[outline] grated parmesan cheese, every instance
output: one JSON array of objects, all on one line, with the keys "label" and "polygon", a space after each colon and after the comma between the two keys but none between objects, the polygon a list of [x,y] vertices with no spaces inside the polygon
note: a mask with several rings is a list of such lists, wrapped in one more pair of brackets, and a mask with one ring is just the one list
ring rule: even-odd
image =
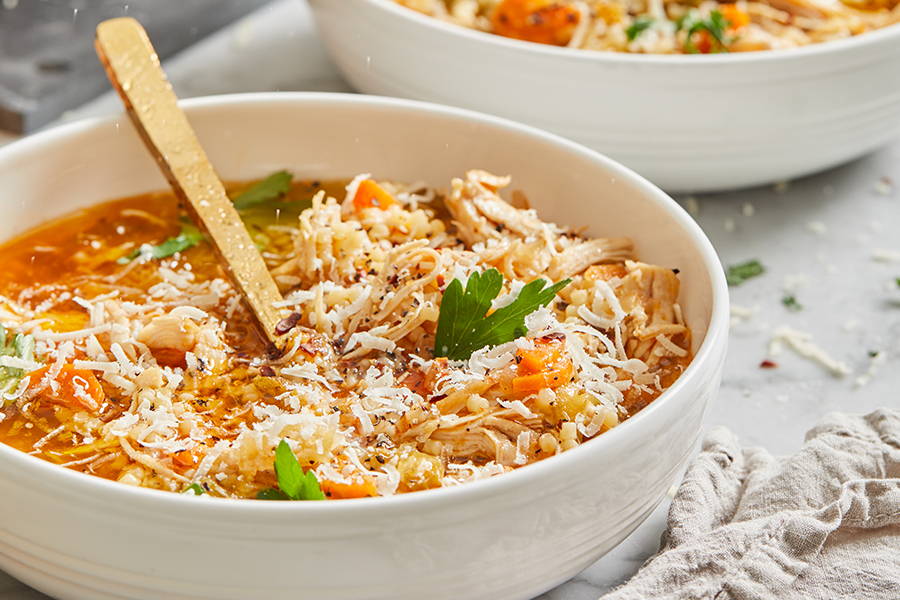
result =
[{"label": "grated parmesan cheese", "polygon": [[499,399],[497,401],[500,406],[514,411],[526,419],[539,418],[539,415],[534,413],[520,400],[507,401]]},{"label": "grated parmesan cheese", "polygon": [[851,369],[844,363],[836,360],[831,357],[821,348],[812,342],[812,335],[786,326],[781,326],[775,330],[769,346],[769,354],[774,357],[780,353],[783,344],[785,344],[800,356],[808,359],[819,364],[835,376],[843,377],[851,373]]},{"label": "grated parmesan cheese", "polygon": [[900,251],[888,249],[873,249],[871,256],[873,261],[885,263],[896,263],[900,262]]},{"label": "grated parmesan cheese", "polygon": [[3,355],[4,356],[0,356],[0,366],[24,370],[25,371],[34,371],[41,367],[41,364],[33,361],[20,358],[19,357]]}]

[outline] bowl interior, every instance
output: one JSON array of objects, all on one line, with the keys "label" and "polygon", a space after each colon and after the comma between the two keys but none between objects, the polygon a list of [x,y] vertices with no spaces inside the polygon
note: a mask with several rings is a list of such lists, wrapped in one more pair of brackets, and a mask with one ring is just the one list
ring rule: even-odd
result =
[{"label": "bowl interior", "polygon": [[[694,334],[695,352],[705,337],[713,310],[715,257],[699,229],[673,201],[634,173],[575,144],[522,126],[460,110],[394,100],[326,94],[268,94],[186,101],[189,117],[220,176],[231,180],[264,176],[274,170],[288,168],[299,178],[344,178],[366,171],[378,178],[419,181],[446,189],[451,179],[474,167],[513,176],[512,189],[524,190],[542,218],[586,229],[592,235],[633,237],[639,259],[681,270],[684,315]],[[0,224],[0,239],[6,239],[46,220],[104,200],[165,188],[167,184],[125,117],[71,125],[19,143],[0,152],[0,179],[4,192],[1,203],[7,217]]]}]

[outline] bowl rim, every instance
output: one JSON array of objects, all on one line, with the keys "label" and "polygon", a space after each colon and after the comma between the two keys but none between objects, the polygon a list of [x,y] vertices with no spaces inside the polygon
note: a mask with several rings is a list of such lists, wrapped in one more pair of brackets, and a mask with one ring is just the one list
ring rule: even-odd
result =
[{"label": "bowl rim", "polygon": [[[466,39],[472,42],[527,53],[531,55],[583,62],[614,64],[622,63],[670,67],[699,68],[721,65],[747,65],[766,64],[775,61],[802,60],[809,57],[820,56],[826,57],[852,49],[873,46],[900,37],[900,22],[850,37],[811,44],[799,47],[750,52],[689,55],[681,54],[645,54],[570,48],[532,42],[510,38],[457,25],[424,14],[390,0],[360,0],[413,24],[432,28],[444,34]],[[313,7],[320,3],[328,4],[330,0],[308,0]]]},{"label": "bowl rim", "polygon": [[[628,183],[654,202],[686,231],[701,256],[712,287],[710,317],[706,334],[692,361],[674,384],[665,390],[655,401],[619,426],[577,447],[545,460],[496,476],[459,485],[390,496],[343,500],[336,502],[264,502],[190,495],[128,485],[58,466],[0,442],[0,459],[14,467],[30,471],[44,485],[90,495],[105,494],[105,499],[134,510],[144,507],[168,507],[193,520],[207,521],[250,514],[257,518],[276,517],[289,511],[296,517],[332,517],[360,511],[402,514],[412,505],[429,505],[439,508],[490,497],[503,490],[540,481],[545,472],[579,460],[588,453],[600,452],[626,435],[639,436],[641,427],[673,396],[699,379],[710,377],[712,365],[720,361],[726,343],[729,324],[729,297],[723,269],[711,242],[693,218],[666,193],[632,170],[595,151],[557,135],[506,119],[464,109],[419,101],[353,94],[314,92],[263,92],[210,96],[181,101],[188,114],[254,105],[263,111],[269,106],[284,104],[303,106],[344,106],[405,111],[413,114],[476,123],[515,134],[525,134],[547,145],[590,160],[600,169],[619,180]],[[0,165],[23,154],[41,150],[106,127],[130,122],[123,112],[112,116],[89,118],[47,129],[0,148]]]}]

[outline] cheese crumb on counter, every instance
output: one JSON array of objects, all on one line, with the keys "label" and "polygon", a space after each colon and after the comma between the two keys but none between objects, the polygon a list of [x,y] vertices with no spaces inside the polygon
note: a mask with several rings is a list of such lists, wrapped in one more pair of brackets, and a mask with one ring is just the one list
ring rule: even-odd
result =
[{"label": "cheese crumb on counter", "polygon": [[873,249],[871,255],[873,261],[885,263],[896,263],[900,262],[900,251],[888,249]]},{"label": "cheese crumb on counter", "polygon": [[807,230],[815,234],[820,235],[825,235],[828,230],[826,224],[820,221],[809,221],[806,225]]},{"label": "cheese crumb on counter", "polygon": [[844,363],[833,358],[824,350],[813,342],[811,334],[782,325],[775,330],[769,345],[769,355],[773,357],[780,354],[785,345],[801,357],[806,358],[820,365],[837,377],[845,377],[851,373],[851,369]]}]

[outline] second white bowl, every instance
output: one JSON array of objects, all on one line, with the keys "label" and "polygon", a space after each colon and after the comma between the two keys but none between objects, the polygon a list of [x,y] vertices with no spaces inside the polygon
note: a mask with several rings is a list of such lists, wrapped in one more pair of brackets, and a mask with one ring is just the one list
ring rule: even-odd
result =
[{"label": "second white bowl", "polygon": [[724,55],[643,55],[574,50],[518,41],[450,25],[397,5],[391,0],[310,0],[320,32],[334,60],[350,82],[363,92],[432,101],[488,112],[541,127],[587,145],[626,164],[669,191],[704,191],[743,187],[793,178],[846,162],[880,146],[900,133],[900,25],[854,38],[788,50]]}]

